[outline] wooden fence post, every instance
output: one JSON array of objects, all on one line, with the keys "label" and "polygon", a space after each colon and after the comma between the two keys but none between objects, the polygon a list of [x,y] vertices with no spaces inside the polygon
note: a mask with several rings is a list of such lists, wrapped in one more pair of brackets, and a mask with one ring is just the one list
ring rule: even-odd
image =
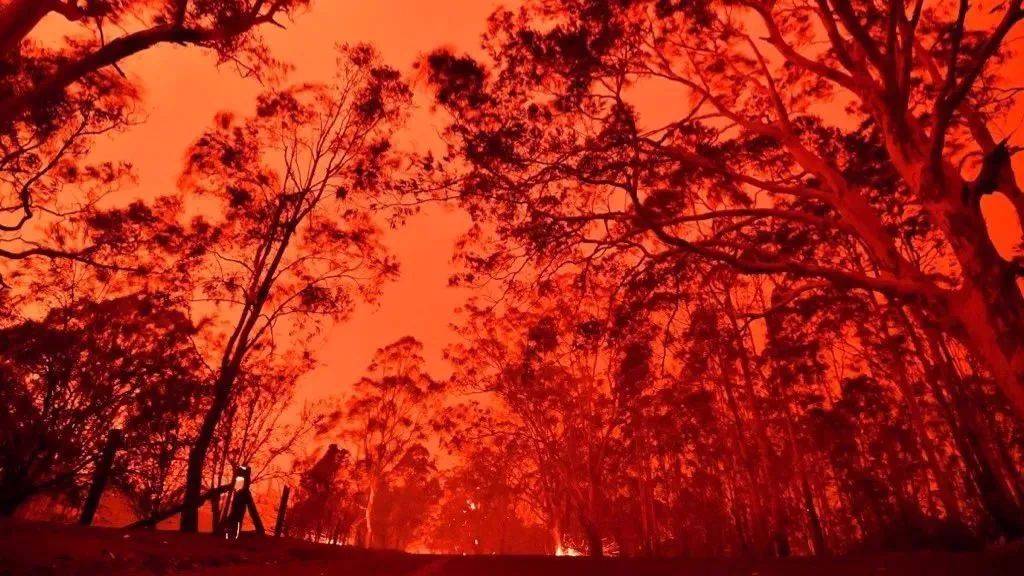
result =
[{"label": "wooden fence post", "polygon": [[275,537],[280,537],[283,535],[285,527],[285,522],[290,491],[290,486],[284,486],[280,501],[276,520],[274,533]]},{"label": "wooden fence post", "polygon": [[115,455],[123,440],[122,430],[116,428],[109,430],[106,443],[96,463],[90,488],[80,516],[80,524],[86,526],[91,525],[100,502],[104,490],[108,482]]},{"label": "wooden fence post", "polygon": [[240,535],[246,512],[248,512],[258,534],[265,535],[266,531],[251,493],[251,470],[245,466],[237,466],[235,474],[235,492],[232,498],[229,513],[223,529],[226,539],[237,539]]},{"label": "wooden fence post", "polygon": [[247,507],[247,498],[251,477],[250,470],[244,466],[236,466],[233,485],[234,489],[232,495],[227,519],[223,526],[223,530],[226,538],[231,539],[236,539],[240,534],[245,512]]}]

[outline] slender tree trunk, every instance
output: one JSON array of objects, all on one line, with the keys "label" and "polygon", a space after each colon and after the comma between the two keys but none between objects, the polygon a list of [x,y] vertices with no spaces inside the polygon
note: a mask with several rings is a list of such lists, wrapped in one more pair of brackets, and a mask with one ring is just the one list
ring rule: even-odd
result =
[{"label": "slender tree trunk", "polygon": [[196,439],[190,450],[186,474],[185,497],[186,508],[181,517],[180,529],[184,532],[196,532],[198,528],[198,501],[201,491],[203,468],[217,425],[230,403],[231,394],[245,358],[252,344],[253,331],[273,288],[278,269],[299,223],[294,217],[283,219],[287,202],[281,200],[278,205],[267,232],[267,236],[256,252],[250,284],[252,299],[245,304],[222,356],[219,376],[215,384],[214,398],[205,415]]},{"label": "slender tree trunk", "polygon": [[[743,328],[739,323],[730,290],[726,290],[725,305],[727,316],[734,331],[733,343],[752,416],[754,435],[758,448],[758,464],[762,471],[762,476],[767,482],[768,500],[771,516],[771,538],[772,554],[779,557],[788,557],[791,552],[788,530],[789,523],[782,496],[790,479],[772,478],[776,456],[770,440],[755,386],[752,362],[746,344],[749,327]],[[787,415],[789,414],[788,400],[778,390],[777,383],[771,383],[772,395],[779,398]],[[771,340],[773,319],[769,317],[766,322],[768,336]]]},{"label": "slender tree trunk", "polygon": [[963,526],[963,518],[959,500],[950,478],[948,471],[943,467],[937,454],[931,438],[926,429],[918,400],[910,386],[906,372],[906,365],[896,360],[893,367],[896,372],[896,383],[907,407],[911,424],[915,432],[916,439],[939,492],[939,496],[949,521],[959,526]]},{"label": "slender tree trunk", "polygon": [[552,540],[553,550],[554,554],[559,555],[563,554],[564,550],[562,541],[560,521],[557,518],[557,514],[554,514],[549,527],[549,533]]},{"label": "slender tree trunk", "polygon": [[596,558],[600,558],[604,556],[603,545],[603,540],[600,531],[594,522],[588,519],[583,519],[582,523],[588,548],[588,556]]},{"label": "slender tree trunk", "polygon": [[185,508],[182,513],[180,523],[180,530],[184,532],[197,532],[199,527],[199,508],[202,485],[203,467],[218,424],[228,404],[231,390],[237,371],[230,366],[227,371],[223,372],[217,382],[213,401],[205,415],[196,438],[189,452],[184,496]]},{"label": "slender tree trunk", "polygon": [[796,433],[794,428],[792,411],[787,403],[785,411],[786,435],[796,468],[796,473],[799,477],[800,487],[804,510],[807,515],[807,519],[812,542],[813,554],[819,556],[827,556],[829,553],[824,532],[814,499],[808,476],[807,465],[804,454],[797,442]]},{"label": "slender tree trunk", "polygon": [[1017,502],[1024,505],[1024,479],[1021,475],[1021,468],[1015,465],[1013,456],[1005,438],[992,418],[987,418],[984,429],[988,430],[994,452],[1004,473],[1007,483]]},{"label": "slender tree trunk", "polygon": [[373,547],[373,540],[374,536],[373,529],[373,510],[376,502],[377,486],[378,482],[375,480],[371,480],[368,490],[368,495],[365,513],[365,548],[369,549]]},{"label": "slender tree trunk", "polygon": [[1024,512],[1012,489],[1004,467],[991,440],[984,431],[978,430],[985,425],[978,420],[977,409],[963,398],[964,390],[954,390],[954,403],[965,422],[962,432],[969,451],[973,456],[974,477],[984,508],[996,524],[1001,533],[1011,538],[1016,538],[1024,535]]},{"label": "slender tree trunk", "polygon": [[[736,449],[738,457],[734,464],[738,464],[747,480],[749,496],[749,504],[754,525],[751,545],[756,549],[761,546],[768,538],[768,519],[765,510],[764,495],[766,491],[761,475],[761,469],[755,457],[750,454],[747,437],[746,427],[731,382],[724,377],[716,378],[725,400],[726,405],[730,413]],[[735,497],[739,499],[739,487],[737,483]]]},{"label": "slender tree trunk", "polygon": [[640,525],[641,549],[644,555],[649,556],[653,554],[653,534],[651,512],[651,508],[648,504],[649,488],[649,458],[641,451],[640,442],[634,439],[634,458],[640,468],[640,473],[635,485],[637,502],[640,514],[639,521]]},{"label": "slender tree trunk", "polygon": [[[907,317],[908,330],[914,339],[916,347],[923,351],[926,342],[931,361],[923,354],[918,354],[922,362],[927,362],[926,371],[934,376],[930,379],[934,395],[945,413],[956,446],[987,515],[992,519],[1000,533],[1012,537],[1024,534],[1024,514],[1018,501],[1008,488],[1007,479],[1001,473],[1005,469],[994,450],[977,408],[967,397],[967,387],[940,333],[925,322],[918,322],[922,329],[925,343],[911,326]],[[935,385],[934,379],[941,379],[945,385],[944,390]]]},{"label": "slender tree trunk", "polygon": [[800,471],[801,481],[801,485],[805,509],[808,515],[811,537],[813,548],[812,553],[817,556],[827,556],[830,554],[821,520],[814,499],[806,468],[802,465]]},{"label": "slender tree trunk", "polygon": [[740,552],[742,556],[748,556],[751,551],[751,545],[750,538],[747,533],[748,531],[746,517],[739,496],[739,488],[737,483],[733,479],[732,486],[732,496],[730,500],[730,512],[733,518],[733,521]]},{"label": "slender tree trunk", "polygon": [[587,510],[586,518],[582,522],[588,545],[588,552],[591,557],[603,557],[604,555],[601,527],[604,503],[603,494],[603,481],[599,462],[595,462],[597,455],[591,454],[589,459],[589,480]]}]

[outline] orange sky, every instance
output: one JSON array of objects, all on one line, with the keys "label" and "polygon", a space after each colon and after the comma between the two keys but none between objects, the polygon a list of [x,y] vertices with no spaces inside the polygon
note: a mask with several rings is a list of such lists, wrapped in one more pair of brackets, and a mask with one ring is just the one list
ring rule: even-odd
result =
[{"label": "orange sky", "polygon": [[[424,342],[430,370],[441,376],[449,371],[440,354],[452,335],[449,326],[455,308],[462,303],[466,294],[447,287],[453,243],[468,224],[468,217],[454,209],[435,206],[410,219],[405,227],[387,232],[386,242],[401,262],[401,278],[387,286],[377,306],[361,306],[348,322],[327,328],[323,344],[316,347],[322,364],[302,381],[298,402],[333,395],[359,377],[376,349],[408,333]],[[254,81],[242,78],[231,65],[216,68],[214,58],[192,48],[162,46],[132,58],[120,66],[144,88],[144,123],[97,146],[97,157],[132,161],[138,176],[138,186],[126,193],[147,196],[169,192],[176,184],[186,147],[207,127],[216,112],[227,109],[249,111],[261,87]],[[271,29],[265,34],[275,56],[295,66],[292,81],[328,80],[335,69],[335,43],[369,42],[377,46],[385,62],[406,71],[425,52],[443,45],[463,52],[476,49],[488,16],[496,7],[510,3],[493,0],[377,0],[371,1],[315,0],[312,9],[287,25],[287,30]],[[443,123],[430,114],[427,95],[418,92],[412,120],[400,138],[405,145],[418,146],[434,144]]]}]

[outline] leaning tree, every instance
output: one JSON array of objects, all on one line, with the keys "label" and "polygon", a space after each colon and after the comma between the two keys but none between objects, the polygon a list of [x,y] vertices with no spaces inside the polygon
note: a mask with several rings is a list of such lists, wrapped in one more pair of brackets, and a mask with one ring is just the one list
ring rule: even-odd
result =
[{"label": "leaning tree", "polygon": [[255,114],[245,119],[222,113],[190,149],[180,186],[194,193],[196,209],[204,214],[189,222],[186,233],[193,245],[181,267],[194,291],[193,308],[199,314],[209,313],[224,322],[213,322],[210,334],[214,380],[212,397],[189,455],[182,530],[196,531],[203,470],[215,431],[236,394],[237,383],[256,361],[270,358],[308,360],[308,355],[294,354],[296,346],[304,350],[310,335],[324,320],[345,318],[360,299],[372,300],[398,268],[380,246],[379,231],[369,209],[377,195],[387,187],[394,163],[389,140],[396,124],[402,120],[410,95],[398,72],[380,64],[369,46],[342,48],[336,81],[323,85],[302,85],[261,96]]}]

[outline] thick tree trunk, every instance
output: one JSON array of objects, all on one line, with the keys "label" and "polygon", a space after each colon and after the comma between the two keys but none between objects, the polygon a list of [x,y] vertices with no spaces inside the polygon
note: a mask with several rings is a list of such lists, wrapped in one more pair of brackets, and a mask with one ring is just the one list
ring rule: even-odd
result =
[{"label": "thick tree trunk", "polygon": [[[919,197],[929,218],[946,239],[960,267],[961,285],[947,296],[925,298],[928,311],[934,320],[955,334],[992,375],[1018,419],[1024,422],[1024,297],[1017,282],[1018,266],[1001,258],[992,241],[980,205],[980,196],[992,191],[983,183],[965,181],[958,169],[943,159],[934,160],[931,155],[931,140],[914,121],[903,116],[895,117],[880,101],[873,103],[875,117],[880,121],[886,148],[895,168],[906,183]],[[1002,179],[1013,177],[1001,174]]]},{"label": "thick tree trunk", "polygon": [[[1018,285],[1014,265],[1002,259],[992,244],[977,199],[972,199],[965,203],[946,201],[933,208],[933,212],[943,214],[947,229],[960,233],[953,243],[962,267],[963,285],[948,301],[949,313],[955,320],[963,341],[977,358],[984,363],[1020,421],[1024,423],[1024,298]],[[961,190],[967,184],[960,182]]]},{"label": "thick tree trunk", "polygon": [[0,6],[0,57],[5,56],[18,48],[21,43],[46,15],[52,11],[59,4],[58,0],[8,0]]},{"label": "thick tree trunk", "polygon": [[1024,423],[1024,299],[1010,274],[1004,270],[998,274],[1004,278],[986,282],[982,279],[968,280],[961,293],[952,304],[953,312],[963,329],[964,339],[977,358],[982,361],[996,382],[1018,419]]},{"label": "thick tree trunk", "polygon": [[[980,197],[998,188],[1018,190],[1008,161],[998,168],[994,183],[968,182],[940,151],[937,157],[933,153],[933,139],[936,135],[927,133],[923,123],[909,115],[899,106],[894,106],[882,93],[864,97],[864,103],[879,124],[886,150],[893,166],[911,191],[919,198],[930,221],[944,236],[959,265],[960,286],[948,294],[922,295],[921,299],[931,318],[959,339],[992,375],[1018,419],[1024,422],[1024,297],[1017,283],[1018,266],[1002,258],[993,244],[980,205]],[[987,157],[994,145],[980,117],[970,118],[971,110],[968,104],[965,110],[974,133]],[[1024,206],[1015,199],[1015,207]]]}]

